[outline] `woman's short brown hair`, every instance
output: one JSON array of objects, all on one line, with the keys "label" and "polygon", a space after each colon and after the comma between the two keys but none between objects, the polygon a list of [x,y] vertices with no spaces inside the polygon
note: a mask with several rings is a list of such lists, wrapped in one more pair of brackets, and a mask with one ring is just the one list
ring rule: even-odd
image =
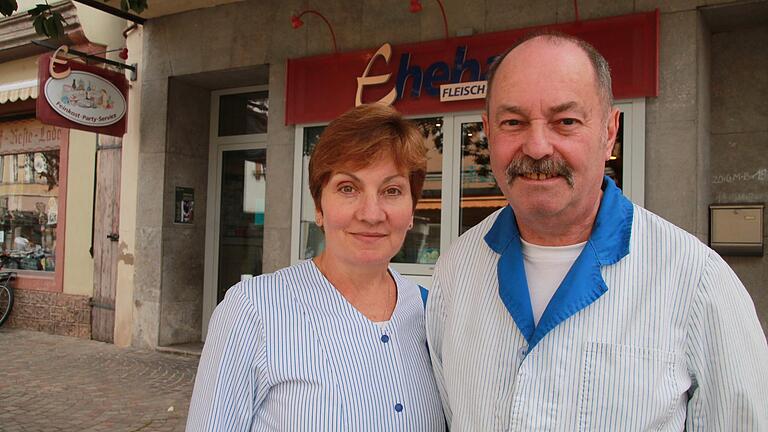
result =
[{"label": "woman's short brown hair", "polygon": [[414,210],[420,197],[426,174],[426,155],[425,138],[415,125],[402,117],[400,113],[390,106],[374,103],[355,107],[331,122],[322,134],[311,156],[309,167],[309,187],[316,209],[321,210],[321,198],[322,188],[326,185],[333,174],[343,169],[358,170],[367,167],[384,158],[391,157],[397,168],[407,174],[410,185],[412,201]]}]

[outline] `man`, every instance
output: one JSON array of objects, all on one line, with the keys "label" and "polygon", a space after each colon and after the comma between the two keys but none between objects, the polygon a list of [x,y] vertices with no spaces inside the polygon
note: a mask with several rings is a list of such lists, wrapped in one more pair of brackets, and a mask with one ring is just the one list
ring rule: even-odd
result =
[{"label": "man", "polygon": [[563,431],[708,430],[717,431],[768,430],[768,348],[750,297],[728,265],[714,252],[687,233],[627,200],[611,180],[603,176],[604,163],[610,157],[618,129],[619,111],[613,108],[608,64],[591,46],[569,36],[548,34],[527,38],[498,60],[490,72],[484,127],[489,140],[492,170],[509,204],[463,235],[438,262],[427,307],[428,340],[434,368],[449,424],[458,431]]}]

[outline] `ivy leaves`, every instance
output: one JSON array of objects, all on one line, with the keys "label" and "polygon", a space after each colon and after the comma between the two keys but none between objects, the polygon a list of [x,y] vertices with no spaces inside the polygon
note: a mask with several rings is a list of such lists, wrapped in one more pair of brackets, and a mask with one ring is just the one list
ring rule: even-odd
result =
[{"label": "ivy leaves", "polygon": [[50,4],[37,4],[34,8],[29,10],[28,13],[30,16],[34,17],[33,24],[37,34],[51,38],[57,38],[64,35],[64,24],[66,23],[62,15],[57,12],[52,12]]},{"label": "ivy leaves", "polygon": [[0,0],[0,14],[5,16],[9,16],[18,9],[18,5],[16,0]]}]

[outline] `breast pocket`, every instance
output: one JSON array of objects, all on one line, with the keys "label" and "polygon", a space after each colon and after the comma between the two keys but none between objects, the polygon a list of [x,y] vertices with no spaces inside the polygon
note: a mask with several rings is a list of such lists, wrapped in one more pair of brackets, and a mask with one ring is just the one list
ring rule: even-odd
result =
[{"label": "breast pocket", "polygon": [[670,429],[676,409],[683,406],[682,394],[675,382],[676,357],[674,353],[639,347],[593,342],[588,342],[585,347],[583,376],[579,400],[579,431],[658,431]]}]

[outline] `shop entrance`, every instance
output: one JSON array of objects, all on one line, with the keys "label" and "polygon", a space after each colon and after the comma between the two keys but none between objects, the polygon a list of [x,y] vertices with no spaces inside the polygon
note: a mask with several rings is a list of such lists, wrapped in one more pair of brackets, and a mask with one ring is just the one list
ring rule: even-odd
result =
[{"label": "shop entrance", "polygon": [[260,86],[214,92],[212,98],[211,142],[209,156],[208,191],[206,229],[205,275],[203,307],[203,340],[207,332],[207,325],[216,305],[223,300],[228,289],[239,281],[262,273],[267,156],[267,131],[268,95],[265,87]]}]

